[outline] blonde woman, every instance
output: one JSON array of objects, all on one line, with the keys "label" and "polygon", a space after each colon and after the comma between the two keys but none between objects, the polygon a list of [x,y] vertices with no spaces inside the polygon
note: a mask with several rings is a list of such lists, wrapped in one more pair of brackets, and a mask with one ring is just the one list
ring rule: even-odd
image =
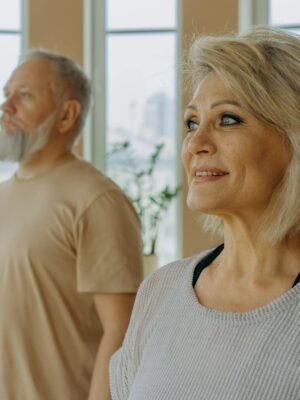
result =
[{"label": "blonde woman", "polygon": [[129,329],[122,348],[113,356],[110,367],[112,400],[300,400],[300,247],[300,38],[282,31],[263,27],[244,35],[212,36],[196,39],[190,49],[188,69],[194,92],[185,114],[186,133],[182,149],[182,158],[188,181],[187,206],[206,215],[205,227],[223,232],[224,242],[215,249],[169,264],[147,279],[140,288]]}]

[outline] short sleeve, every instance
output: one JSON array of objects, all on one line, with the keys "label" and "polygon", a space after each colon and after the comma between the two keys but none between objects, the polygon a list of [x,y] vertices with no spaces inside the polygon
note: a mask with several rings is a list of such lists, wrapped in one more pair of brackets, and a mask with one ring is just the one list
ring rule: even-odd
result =
[{"label": "short sleeve", "polygon": [[77,284],[78,290],[82,292],[125,293],[135,293],[142,279],[142,244],[140,230],[140,222],[134,208],[131,203],[121,191],[117,190],[110,190],[97,197],[82,215],[76,225],[77,279]]}]

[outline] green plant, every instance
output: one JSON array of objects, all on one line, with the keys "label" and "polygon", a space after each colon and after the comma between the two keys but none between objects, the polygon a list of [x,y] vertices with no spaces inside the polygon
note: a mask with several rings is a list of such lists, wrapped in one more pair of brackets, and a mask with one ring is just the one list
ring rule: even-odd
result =
[{"label": "green plant", "polygon": [[130,143],[126,140],[125,142],[112,144],[107,157],[108,163],[108,169],[112,177],[122,188],[132,201],[136,209],[141,221],[145,255],[151,255],[156,254],[156,247],[160,224],[164,217],[172,200],[179,194],[180,186],[172,187],[165,185],[161,188],[157,190],[156,179],[157,168],[159,160],[164,147],[163,143],[156,144],[154,149],[144,163],[137,159]]}]

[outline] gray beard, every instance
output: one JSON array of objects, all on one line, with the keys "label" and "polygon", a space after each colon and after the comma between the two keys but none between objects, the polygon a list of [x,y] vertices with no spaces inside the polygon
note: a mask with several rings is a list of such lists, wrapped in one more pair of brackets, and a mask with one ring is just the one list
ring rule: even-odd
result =
[{"label": "gray beard", "polygon": [[52,130],[55,117],[55,111],[44,121],[32,132],[28,132],[18,128],[14,133],[7,133],[6,129],[0,123],[0,160],[4,161],[5,160],[15,162],[21,162],[28,158],[39,151],[47,145]]}]

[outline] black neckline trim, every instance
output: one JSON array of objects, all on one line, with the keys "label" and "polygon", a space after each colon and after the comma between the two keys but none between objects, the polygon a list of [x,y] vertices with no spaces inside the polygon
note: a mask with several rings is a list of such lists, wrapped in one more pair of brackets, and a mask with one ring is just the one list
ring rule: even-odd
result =
[{"label": "black neckline trim", "polygon": [[300,273],[299,273],[296,278],[295,283],[294,281],[293,287],[297,285],[300,281]]},{"label": "black neckline trim", "polygon": [[[224,243],[222,243],[222,244],[218,246],[197,263],[197,264],[194,270],[192,283],[193,287],[194,288],[199,277],[202,271],[211,264],[218,255],[223,251],[224,247]],[[296,278],[292,287],[296,286],[300,281],[300,273],[299,273]]]},{"label": "black neckline trim", "polygon": [[192,284],[194,288],[201,273],[207,266],[211,264],[216,257],[223,251],[224,247],[224,243],[222,243],[222,244],[218,246],[197,263],[197,264],[194,270]]}]

